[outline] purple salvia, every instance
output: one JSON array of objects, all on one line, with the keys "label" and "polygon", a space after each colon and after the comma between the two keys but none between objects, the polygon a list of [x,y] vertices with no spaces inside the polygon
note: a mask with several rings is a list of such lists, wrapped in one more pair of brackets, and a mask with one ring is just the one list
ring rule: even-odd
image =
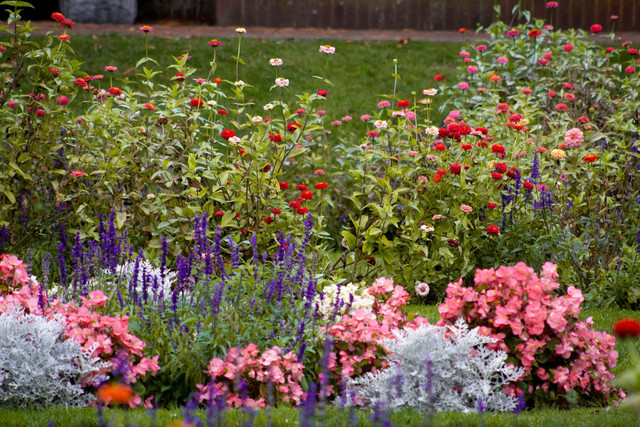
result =
[{"label": "purple salvia", "polygon": [[163,281],[164,281],[166,272],[165,273],[166,268],[168,249],[168,243],[166,237],[163,236],[161,245],[162,247],[162,253],[160,267],[160,276],[162,280]]},{"label": "purple salvia", "polygon": [[222,280],[226,282],[226,272],[223,260],[221,253],[221,244],[222,232],[220,226],[217,226],[214,240],[214,244],[213,253],[215,257],[220,276]]},{"label": "purple salvia", "polygon": [[314,381],[310,386],[300,414],[300,427],[311,427],[314,425],[313,421],[313,417],[315,413],[315,410],[318,399],[317,398],[317,385]]},{"label": "purple salvia", "polygon": [[60,275],[60,280],[61,288],[66,288],[67,284],[67,277],[66,264],[64,252],[65,249],[63,241],[62,243],[61,241],[57,249],[58,249],[58,253],[57,258],[59,263]]},{"label": "purple salvia", "polygon": [[540,177],[539,164],[537,153],[538,152],[535,152],[531,170],[531,178],[530,178],[532,183],[537,184]]},{"label": "purple salvia", "polygon": [[215,285],[214,294],[213,293],[212,304],[212,312],[215,317],[218,313],[219,315],[220,308],[220,304],[221,304],[224,292],[224,286],[225,286],[224,282],[220,282]]},{"label": "purple salvia", "polygon": [[75,241],[74,245],[72,249],[72,263],[74,271],[73,272],[73,280],[72,285],[73,293],[73,297],[75,300],[77,291],[79,279],[78,275],[83,276],[82,271],[84,267],[83,262],[82,264],[83,247],[82,243],[80,239],[80,232],[77,232]]},{"label": "purple salvia", "polygon": [[228,236],[228,241],[231,257],[231,266],[232,270],[238,268],[239,264],[240,264],[239,253],[239,245],[235,245],[235,243],[231,235]]},{"label": "purple salvia", "polygon": [[44,256],[42,262],[41,271],[42,269],[42,274],[43,282],[42,280],[43,287],[48,288],[49,286],[50,269],[51,263],[51,255],[48,251]]},{"label": "purple salvia", "polygon": [[308,346],[307,342],[303,342],[298,350],[297,359],[300,362],[302,362],[307,345]]},{"label": "purple salvia", "polygon": [[[128,286],[128,294],[130,298],[136,290],[138,283],[138,279],[140,263],[141,259],[143,259],[143,249],[141,248],[135,261],[132,276],[129,281]],[[135,300],[134,303],[135,305]]]},{"label": "purple salvia", "polygon": [[142,270],[143,275],[142,292],[142,298],[145,303],[148,301],[148,297],[149,277],[148,271],[146,267],[147,266],[143,266],[143,272]]}]

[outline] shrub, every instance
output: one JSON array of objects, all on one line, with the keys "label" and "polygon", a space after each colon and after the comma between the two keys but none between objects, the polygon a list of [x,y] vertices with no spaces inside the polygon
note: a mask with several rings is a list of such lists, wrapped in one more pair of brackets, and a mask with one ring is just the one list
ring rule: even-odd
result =
[{"label": "shrub", "polygon": [[47,318],[33,314],[27,314],[15,307],[0,313],[0,406],[16,407],[27,406],[37,406],[44,407],[56,405],[86,406],[96,398],[84,388],[100,378],[100,374],[108,365],[92,355],[92,347],[83,347],[73,340],[64,337],[65,325],[64,317],[60,313]]},{"label": "shrub", "polygon": [[486,345],[497,340],[478,333],[478,328],[470,330],[463,320],[459,319],[455,324],[444,327],[421,325],[415,330],[407,329],[394,331],[394,337],[380,342],[390,353],[385,357],[389,367],[347,381],[345,395],[349,404],[355,404],[368,407],[376,406],[391,410],[407,407],[415,408],[422,412],[435,410],[471,412],[486,409],[493,411],[512,411],[516,405],[516,398],[502,392],[502,388],[521,377],[524,372],[523,368],[516,368],[506,363],[507,355],[504,351],[489,350]]}]

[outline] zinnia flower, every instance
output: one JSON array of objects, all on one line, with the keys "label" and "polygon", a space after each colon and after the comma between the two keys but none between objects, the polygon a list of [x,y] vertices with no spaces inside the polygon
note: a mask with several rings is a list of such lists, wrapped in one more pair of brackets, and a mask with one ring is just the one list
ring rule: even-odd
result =
[{"label": "zinnia flower", "polygon": [[153,30],[153,27],[146,25],[143,26],[139,28],[139,29],[144,32],[147,33]]},{"label": "zinnia flower", "polygon": [[232,137],[237,135],[236,134],[233,130],[227,129],[226,129],[221,132],[221,137],[226,140],[228,140]]},{"label": "zinnia flower", "polygon": [[112,403],[117,404],[128,404],[133,398],[135,394],[131,388],[128,385],[116,383],[118,384],[106,384],[100,387],[97,392],[97,397],[103,404],[108,405]]},{"label": "zinnia flower", "polygon": [[335,53],[335,47],[333,47],[329,45],[322,45],[321,47],[320,45],[319,51],[320,53],[333,54]]},{"label": "zinnia flower", "polygon": [[537,29],[533,29],[529,31],[529,37],[534,38],[535,38],[541,35],[541,31]]},{"label": "zinnia flower", "polygon": [[280,77],[275,80],[275,85],[281,87],[285,87],[289,86],[289,80],[282,77]]},{"label": "zinnia flower", "polygon": [[422,297],[426,297],[429,293],[430,289],[427,283],[422,282],[417,285],[416,285],[415,289],[417,294]]},{"label": "zinnia flower", "polygon": [[602,31],[602,26],[599,24],[594,24],[590,27],[590,31],[596,34]]},{"label": "zinnia flower", "polygon": [[190,100],[190,105],[195,108],[197,107],[201,107],[204,105],[204,101],[202,99],[198,98],[194,98]]},{"label": "zinnia flower", "polygon": [[568,148],[576,148],[580,146],[584,140],[584,134],[580,129],[576,128],[571,129],[567,130],[564,136],[564,140]]},{"label": "zinnia flower", "polygon": [[494,236],[498,236],[500,231],[498,227],[497,226],[492,224],[493,225],[488,226],[487,229],[487,233],[490,235]]},{"label": "zinnia flower", "polygon": [[64,15],[63,14],[58,12],[54,12],[51,16],[52,19],[57,22],[61,22],[65,20],[66,19]]},{"label": "zinnia flower", "polygon": [[595,162],[598,158],[598,156],[594,154],[589,154],[584,157],[583,160],[588,163]]},{"label": "zinnia flower", "polygon": [[637,319],[629,318],[624,318],[615,322],[613,329],[614,334],[619,338],[623,339],[628,338],[636,338],[640,336],[640,323]]}]

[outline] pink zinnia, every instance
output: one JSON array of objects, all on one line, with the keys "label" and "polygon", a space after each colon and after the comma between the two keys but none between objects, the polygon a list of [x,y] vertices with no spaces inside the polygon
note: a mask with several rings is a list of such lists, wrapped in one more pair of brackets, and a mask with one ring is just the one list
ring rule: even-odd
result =
[{"label": "pink zinnia", "polygon": [[371,119],[371,116],[368,114],[363,114],[365,115],[361,115],[360,118],[361,121],[367,121]]},{"label": "pink zinnia", "polygon": [[471,74],[474,74],[478,73],[478,68],[475,66],[468,66],[467,68],[467,72]]},{"label": "pink zinnia", "polygon": [[564,140],[568,148],[576,148],[580,146],[584,140],[584,134],[580,129],[576,128],[572,128],[567,131],[564,136]]},{"label": "pink zinnia", "polygon": [[461,90],[468,90],[469,88],[469,84],[465,82],[461,82],[456,86]]}]

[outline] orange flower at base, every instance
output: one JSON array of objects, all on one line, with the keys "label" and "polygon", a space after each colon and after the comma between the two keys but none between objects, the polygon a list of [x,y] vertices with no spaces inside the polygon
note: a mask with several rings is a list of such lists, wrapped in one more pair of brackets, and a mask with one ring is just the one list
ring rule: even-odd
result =
[{"label": "orange flower at base", "polygon": [[112,404],[128,404],[134,396],[134,392],[129,386],[122,384],[117,383],[115,384],[106,384],[98,389],[97,396],[100,401],[106,405]]}]

